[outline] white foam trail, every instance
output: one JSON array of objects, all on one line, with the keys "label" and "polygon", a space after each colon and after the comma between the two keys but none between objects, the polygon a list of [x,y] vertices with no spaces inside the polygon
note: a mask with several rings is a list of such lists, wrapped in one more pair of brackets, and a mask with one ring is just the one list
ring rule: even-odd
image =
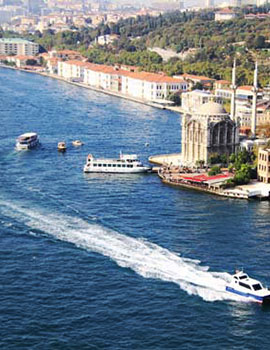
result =
[{"label": "white foam trail", "polygon": [[99,225],[89,223],[79,218],[60,214],[55,215],[43,213],[7,202],[0,202],[1,210],[4,214],[14,217],[18,219],[31,228],[42,230],[60,240],[72,243],[78,247],[101,254],[110,258],[122,267],[129,268],[145,278],[154,278],[178,284],[182,290],[186,291],[189,295],[198,295],[206,301],[227,300],[237,300],[237,298],[225,292],[226,281],[231,277],[228,273],[209,272],[208,267],[200,266],[200,261],[180,257],[176,254],[168,250],[146,240],[134,238],[124,235]]}]

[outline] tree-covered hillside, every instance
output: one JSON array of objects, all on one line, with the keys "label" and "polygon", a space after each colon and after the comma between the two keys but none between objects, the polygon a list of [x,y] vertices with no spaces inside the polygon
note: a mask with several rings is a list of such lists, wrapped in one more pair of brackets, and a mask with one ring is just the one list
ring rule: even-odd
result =
[{"label": "tree-covered hillside", "polygon": [[[24,35],[24,37],[38,42],[43,48],[47,50],[53,47],[74,49],[78,50],[92,62],[106,64],[120,63],[138,66],[145,70],[152,71],[164,71],[169,75],[180,74],[184,72],[209,76],[218,79],[230,79],[233,58],[237,57],[238,71],[238,83],[243,84],[250,84],[252,80],[252,73],[255,59],[259,61],[259,80],[261,85],[269,84],[270,70],[270,18],[262,19],[245,19],[245,13],[269,12],[270,4],[265,7],[248,7],[237,10],[237,19],[223,22],[214,22],[214,11],[188,12],[182,13],[178,11],[164,14],[157,17],[143,16],[122,20],[117,23],[106,24],[102,23],[96,28],[83,28],[73,31],[54,33],[50,30],[43,33],[36,32],[35,35]],[[149,47],[158,47],[183,52],[191,48],[196,49],[195,55],[188,57],[184,62],[179,58],[173,58],[165,63],[157,53],[148,51]],[[106,34],[119,34],[119,39],[108,45],[102,47],[93,44],[97,37]],[[0,32],[0,36],[18,36],[14,33]]]}]

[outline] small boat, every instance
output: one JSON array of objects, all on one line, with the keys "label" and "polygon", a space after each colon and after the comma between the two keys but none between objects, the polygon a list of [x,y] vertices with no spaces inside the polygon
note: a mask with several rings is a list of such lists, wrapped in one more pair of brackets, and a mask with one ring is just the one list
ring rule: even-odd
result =
[{"label": "small boat", "polygon": [[58,149],[58,151],[62,152],[66,151],[66,147],[67,149],[66,144],[64,141],[60,141],[62,142],[59,142],[57,147]]},{"label": "small boat", "polygon": [[237,295],[245,298],[249,301],[254,301],[262,304],[270,304],[270,290],[266,288],[257,280],[250,278],[247,274],[240,270],[236,270],[234,275],[231,276],[231,281],[226,287],[226,291]]},{"label": "small boat", "polygon": [[72,141],[72,145],[76,147],[78,147],[83,145],[83,142],[79,140],[74,140],[76,141]]},{"label": "small boat", "polygon": [[151,168],[142,164],[138,158],[138,156],[134,154],[124,154],[120,153],[120,157],[117,159],[95,158],[90,154],[87,156],[87,160],[84,169],[84,173],[126,173],[124,174],[131,173],[143,173],[147,172],[151,170]]},{"label": "small boat", "polygon": [[27,133],[26,133],[19,136],[16,141],[16,148],[19,150],[25,150],[30,149],[36,147],[39,143],[39,141],[37,133],[31,132]]}]

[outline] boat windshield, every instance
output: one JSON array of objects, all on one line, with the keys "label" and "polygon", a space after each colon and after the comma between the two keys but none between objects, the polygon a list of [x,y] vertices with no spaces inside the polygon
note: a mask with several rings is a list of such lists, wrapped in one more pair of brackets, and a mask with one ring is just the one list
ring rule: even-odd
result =
[{"label": "boat windshield", "polygon": [[262,289],[262,288],[261,284],[257,283],[259,284],[254,284],[253,287],[254,290],[257,291]]},{"label": "boat windshield", "polygon": [[247,279],[247,275],[245,273],[243,276],[242,274],[239,278],[240,280]]}]

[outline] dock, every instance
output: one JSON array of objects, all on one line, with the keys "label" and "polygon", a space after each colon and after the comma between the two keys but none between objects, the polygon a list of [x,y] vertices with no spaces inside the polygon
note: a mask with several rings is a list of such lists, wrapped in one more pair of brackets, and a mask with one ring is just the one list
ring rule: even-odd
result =
[{"label": "dock", "polygon": [[179,165],[181,162],[181,153],[176,153],[172,154],[164,154],[151,156],[147,159],[150,163],[162,166],[166,164],[168,165],[179,166]]},{"label": "dock", "polygon": [[158,174],[163,183],[170,185],[198,191],[229,198],[245,199],[247,200],[251,199],[270,200],[270,184],[266,184],[255,180],[246,185],[236,186],[231,188],[227,188],[226,185],[227,180],[232,179],[234,175],[232,173],[226,172],[214,176],[210,176],[206,173],[183,173],[179,172],[179,167],[164,167],[159,169]]}]

